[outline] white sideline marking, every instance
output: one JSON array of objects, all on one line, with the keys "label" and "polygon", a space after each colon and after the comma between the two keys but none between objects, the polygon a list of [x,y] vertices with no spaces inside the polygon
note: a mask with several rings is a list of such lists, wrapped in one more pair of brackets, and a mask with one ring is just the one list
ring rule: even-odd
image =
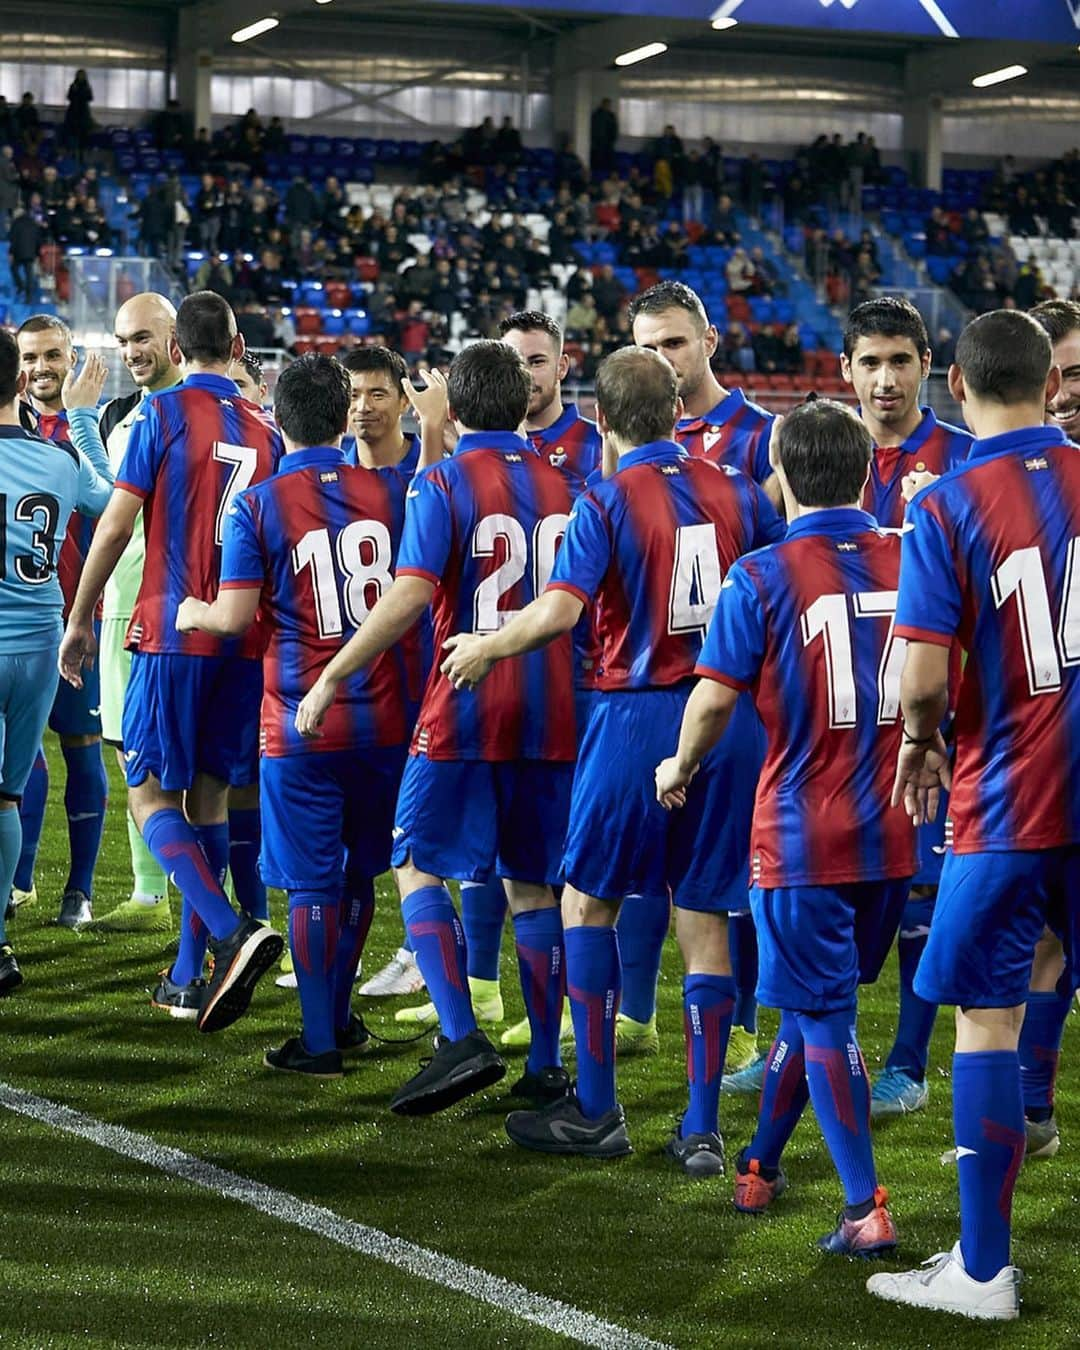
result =
[{"label": "white sideline marking", "polygon": [[453,1290],[557,1334],[603,1350],[673,1350],[667,1346],[463,1262],[341,1216],[285,1192],[227,1170],[125,1128],[109,1124],[0,1081],[0,1106],[236,1201],[262,1213],[446,1288]]}]

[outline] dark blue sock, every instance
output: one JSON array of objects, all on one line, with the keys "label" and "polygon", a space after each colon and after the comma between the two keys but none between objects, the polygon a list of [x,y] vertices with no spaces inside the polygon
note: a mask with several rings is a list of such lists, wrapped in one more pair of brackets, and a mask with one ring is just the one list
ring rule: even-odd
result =
[{"label": "dark blue sock", "polygon": [[18,809],[12,806],[0,810],[0,943],[6,942],[5,915],[7,901],[21,848],[21,828]]},{"label": "dark blue sock", "polygon": [[[22,843],[13,883],[14,888],[27,892],[33,887],[35,862],[43,826],[49,788],[49,770],[43,751],[39,748],[28,779],[19,808],[22,833]],[[8,897],[4,897],[5,906]]]},{"label": "dark blue sock", "polygon": [[966,1272],[975,1280],[991,1280],[1010,1260],[1011,1206],[1016,1178],[1023,1161],[1026,1141],[1018,1053],[1010,1051],[955,1053],[953,1060],[953,1112],[960,1195],[961,1247]]},{"label": "dark blue sock", "polygon": [[269,906],[267,890],[259,874],[258,864],[261,841],[261,811],[257,808],[229,809],[228,815],[229,865],[236,901],[245,914],[254,919],[269,920]]},{"label": "dark blue sock", "polygon": [[219,880],[227,863],[227,826],[201,828],[222,831],[223,841],[217,848],[211,835],[210,842],[215,856],[209,859],[194,828],[177,808],[166,808],[155,812],[144,822],[142,831],[144,842],[161,867],[216,939],[231,935],[238,926],[238,916],[229,903]]},{"label": "dark blue sock", "polygon": [[554,907],[519,913],[513,919],[520,977],[531,1033],[530,1047],[526,1067],[529,1072],[537,1073],[544,1068],[561,1066],[560,1032],[566,977],[566,962],[560,909]]},{"label": "dark blue sock", "polygon": [[1053,1113],[1055,1085],[1062,1037],[1072,1004],[1072,994],[1062,995],[1055,992],[1039,992],[1032,990],[1029,994],[1019,1042],[1019,1055],[1024,1115],[1035,1121],[1046,1121]]},{"label": "dark blue sock", "polygon": [[848,1207],[863,1205],[874,1196],[877,1185],[870,1131],[870,1092],[865,1066],[855,1033],[855,1008],[840,1012],[816,1015],[798,1013],[798,1020],[805,1046],[806,1076],[815,1113],[843,1187]]},{"label": "dark blue sock", "polygon": [[728,918],[728,939],[731,964],[736,987],[736,994],[733,1023],[751,1033],[757,1033],[757,1010],[756,989],[758,977],[758,952],[756,934],[751,914],[747,911],[731,913]]},{"label": "dark blue sock", "polygon": [[928,938],[936,897],[910,897],[904,907],[898,938],[900,989],[899,1019],[895,1041],[886,1062],[886,1067],[898,1069],[918,1080],[925,1079],[930,1040],[937,1013],[937,1005],[925,1001],[916,994],[913,987],[915,972]]},{"label": "dark blue sock", "polygon": [[467,952],[467,973],[471,978],[498,981],[502,935],[507,909],[507,902],[502,880],[493,875],[487,881],[479,883],[465,882],[461,883],[461,917]]},{"label": "dark blue sock", "polygon": [[227,823],[220,822],[207,825],[196,825],[192,827],[218,885],[224,890],[229,861],[229,832]]},{"label": "dark blue sock", "polygon": [[177,984],[186,985],[203,976],[209,932],[187,898],[182,898],[178,949],[177,956],[168,976]]},{"label": "dark blue sock", "polygon": [[336,1028],[343,1029],[348,1025],[352,990],[364,946],[372,920],[375,902],[374,878],[355,875],[346,870],[344,891],[339,904],[339,930],[334,972],[334,1020]]},{"label": "dark blue sock", "polygon": [[614,927],[575,926],[564,931],[567,968],[567,991],[570,998],[576,1048],[578,1098],[585,1118],[597,1119],[616,1106],[615,1069],[615,1019],[619,1009],[621,989],[621,964],[618,938]]},{"label": "dark blue sock", "polygon": [[464,934],[449,892],[444,885],[421,887],[402,901],[402,911],[417,963],[437,1012],[443,1035],[455,1042],[477,1029],[468,986]]},{"label": "dark blue sock", "polygon": [[690,974],[684,978],[683,995],[689,1091],[689,1105],[681,1121],[680,1136],[718,1132],[718,1110],[722,1074],[732,1022],[735,994],[735,983],[733,977],[708,974]]},{"label": "dark blue sock", "polygon": [[67,772],[65,792],[65,805],[68,823],[70,858],[70,868],[65,890],[77,889],[92,897],[93,878],[101,843],[107,803],[107,780],[100,740],[87,745],[61,745]]},{"label": "dark blue sock", "polygon": [[797,1014],[785,1011],[782,1015],[777,1035],[767,1055],[755,1137],[746,1151],[749,1158],[756,1159],[764,1169],[773,1169],[779,1167],[782,1154],[809,1100],[805,1066],[805,1048]]},{"label": "dark blue sock", "polygon": [[621,1013],[637,1022],[649,1022],[656,1010],[656,993],[663,946],[670,924],[670,903],[667,897],[655,898],[633,895],[623,899],[616,924],[622,968],[622,990]]},{"label": "dark blue sock", "polygon": [[335,979],[334,967],[338,940],[339,897],[336,892],[304,891],[289,891],[289,939],[296,977],[303,1024],[302,1043],[309,1054],[318,1055],[337,1048],[334,1031]]},{"label": "dark blue sock", "polygon": [[402,949],[410,952],[414,951],[411,938],[410,937],[407,928],[403,927],[403,937],[401,945]]}]

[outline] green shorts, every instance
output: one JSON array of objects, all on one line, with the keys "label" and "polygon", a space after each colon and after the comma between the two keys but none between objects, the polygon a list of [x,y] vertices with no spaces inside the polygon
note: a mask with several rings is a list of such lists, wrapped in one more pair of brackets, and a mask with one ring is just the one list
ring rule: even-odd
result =
[{"label": "green shorts", "polygon": [[124,699],[131,668],[131,652],[124,649],[124,641],[130,620],[125,618],[105,618],[101,623],[99,646],[99,663],[101,687],[101,698],[100,702],[102,734],[104,740],[119,747],[122,743],[122,719]]}]

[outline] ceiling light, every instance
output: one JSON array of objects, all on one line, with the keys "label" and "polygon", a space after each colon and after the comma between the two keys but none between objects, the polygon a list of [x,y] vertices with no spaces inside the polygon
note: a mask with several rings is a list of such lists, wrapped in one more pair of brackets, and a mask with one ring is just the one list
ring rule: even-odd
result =
[{"label": "ceiling light", "polygon": [[717,31],[723,31],[736,27],[739,21],[730,15],[712,20],[711,27]]},{"label": "ceiling light", "polygon": [[654,42],[626,52],[616,57],[614,61],[615,66],[623,67],[635,64],[665,52],[668,48],[665,42]]},{"label": "ceiling light", "polygon": [[1017,63],[973,78],[971,82],[974,87],[982,88],[998,84],[1027,74],[1027,68]]},{"label": "ceiling light", "polygon": [[270,31],[279,25],[279,19],[275,17],[264,17],[232,33],[231,40],[235,43],[242,43]]}]

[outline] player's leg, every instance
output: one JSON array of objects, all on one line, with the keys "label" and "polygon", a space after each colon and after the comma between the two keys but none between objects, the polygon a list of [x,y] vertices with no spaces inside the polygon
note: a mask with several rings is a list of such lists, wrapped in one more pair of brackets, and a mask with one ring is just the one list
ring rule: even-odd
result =
[{"label": "player's leg", "polygon": [[11,890],[11,903],[14,908],[33,903],[37,897],[34,873],[38,848],[43,827],[49,789],[49,768],[43,748],[39,746],[36,753],[19,808],[22,843]]},{"label": "player's leg", "polygon": [[270,917],[267,889],[259,872],[259,859],[261,839],[261,826],[259,785],[257,781],[247,785],[230,788],[228,799],[228,862],[234,896],[237,904],[247,917],[268,922]]},{"label": "player's leg", "polygon": [[782,1154],[804,1111],[810,1096],[805,1071],[805,1049],[798,1014],[782,1010],[777,1036],[765,1057],[765,1070],[754,1137],[736,1158],[735,1207],[744,1213],[763,1213],[787,1187],[787,1179],[781,1165]]},{"label": "player's leg", "polygon": [[742,1073],[761,1060],[758,1050],[757,996],[758,958],[756,933],[749,908],[729,914],[728,919],[728,942],[736,991],[732,1030],[726,1058],[726,1070],[729,1076]]},{"label": "player's leg", "polygon": [[566,979],[566,958],[561,913],[550,886],[545,884],[507,880],[505,890],[512,914],[519,973],[530,1033],[528,1055],[524,1073],[511,1088],[512,1095],[526,1098],[539,1104],[566,1096],[570,1089],[569,1077],[562,1065],[560,1043]]},{"label": "player's leg", "polygon": [[1061,991],[1058,986],[1066,964],[1061,940],[1047,928],[1037,944],[1019,1045],[1020,1066],[1028,1158],[1048,1158],[1054,1156],[1060,1147],[1060,1137],[1054,1112],[1054,1094],[1062,1038],[1072,1004],[1072,988]]},{"label": "player's leg", "polygon": [[664,942],[669,931],[671,906],[668,895],[653,897],[636,894],[624,897],[617,922],[623,980],[622,1001],[616,1024],[617,1049],[620,1057],[638,1054],[656,1054],[660,1046],[656,1022],[656,995]]}]

